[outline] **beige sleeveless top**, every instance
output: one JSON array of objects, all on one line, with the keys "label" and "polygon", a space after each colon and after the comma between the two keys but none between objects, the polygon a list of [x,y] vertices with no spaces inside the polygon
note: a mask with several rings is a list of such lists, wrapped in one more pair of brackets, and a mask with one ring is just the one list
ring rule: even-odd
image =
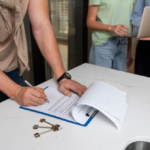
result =
[{"label": "beige sleeveless top", "polygon": [[[12,12],[12,19],[13,31],[9,38],[3,42],[0,42],[0,69],[5,72],[9,72],[17,68],[18,66],[17,49],[13,38],[14,36],[15,29],[15,25],[14,12]],[[21,2],[21,7],[22,13],[23,19],[27,11],[29,0],[20,0]]]}]

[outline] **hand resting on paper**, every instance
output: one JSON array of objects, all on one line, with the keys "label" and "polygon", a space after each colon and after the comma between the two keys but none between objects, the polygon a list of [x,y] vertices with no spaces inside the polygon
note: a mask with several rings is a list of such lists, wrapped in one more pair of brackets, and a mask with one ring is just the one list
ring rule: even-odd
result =
[{"label": "hand resting on paper", "polygon": [[76,93],[80,96],[82,96],[82,94],[86,91],[87,87],[86,87],[83,85],[82,85],[79,83],[75,81],[68,79],[64,79],[60,81],[59,84],[59,91],[65,95],[71,97],[71,92],[69,91],[72,91]]},{"label": "hand resting on paper", "polygon": [[47,98],[47,96],[45,94],[43,89],[36,87],[35,86],[36,90],[31,88],[32,87],[21,87],[21,86],[16,90],[15,95],[15,99],[18,104],[24,106],[35,106],[43,104]]}]

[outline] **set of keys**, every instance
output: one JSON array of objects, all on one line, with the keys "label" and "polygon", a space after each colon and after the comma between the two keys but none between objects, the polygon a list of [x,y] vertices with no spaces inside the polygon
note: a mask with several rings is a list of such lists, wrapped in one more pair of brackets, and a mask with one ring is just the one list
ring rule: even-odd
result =
[{"label": "set of keys", "polygon": [[38,133],[34,134],[34,137],[37,138],[44,134],[48,133],[52,131],[57,131],[63,128],[59,127],[61,126],[57,124],[55,125],[54,125],[48,122],[44,119],[41,119],[40,122],[43,123],[45,122],[46,123],[52,126],[50,127],[41,126],[37,125],[35,125],[34,124],[33,129],[43,128],[48,129],[50,130],[40,133]]}]

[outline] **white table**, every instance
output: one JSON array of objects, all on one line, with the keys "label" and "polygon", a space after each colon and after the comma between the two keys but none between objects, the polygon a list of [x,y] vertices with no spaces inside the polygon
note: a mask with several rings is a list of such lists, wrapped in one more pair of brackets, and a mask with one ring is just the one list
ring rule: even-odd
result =
[{"label": "white table", "polygon": [[[99,112],[92,121],[87,127],[83,127],[69,123],[50,117],[28,111],[20,109],[18,104],[12,100],[8,100],[0,104],[0,150],[54,150],[124,150],[127,145],[132,142],[140,140],[145,141],[150,141],[150,79],[148,78],[118,71],[108,69],[97,66],[86,64],[84,64],[70,71],[73,77],[73,79],[87,86],[88,86],[93,82],[100,80],[109,83],[126,92],[127,94],[127,101],[129,106],[122,129],[118,131],[113,123],[100,113]],[[62,130],[56,133],[51,133],[43,136],[37,139],[33,137],[34,133],[44,131],[44,129],[33,130],[32,126],[36,124],[48,126],[45,124],[38,123],[41,118],[45,118],[46,120],[55,124],[60,124],[63,128]],[[57,88],[57,84],[54,80],[50,80],[40,85],[43,88],[49,86]]]}]

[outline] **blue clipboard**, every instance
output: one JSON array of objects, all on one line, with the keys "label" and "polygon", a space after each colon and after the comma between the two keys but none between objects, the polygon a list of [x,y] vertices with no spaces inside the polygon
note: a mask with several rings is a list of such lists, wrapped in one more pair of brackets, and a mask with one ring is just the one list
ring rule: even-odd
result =
[{"label": "blue clipboard", "polygon": [[[81,124],[76,122],[65,119],[60,117],[49,114],[39,111],[38,111],[31,109],[21,106],[20,107],[20,108],[26,110],[34,112],[45,115],[58,119],[71,123],[82,126],[86,127],[92,120],[96,115],[98,112],[98,110],[95,111],[85,124]],[[48,88],[47,86],[44,90]]]}]

